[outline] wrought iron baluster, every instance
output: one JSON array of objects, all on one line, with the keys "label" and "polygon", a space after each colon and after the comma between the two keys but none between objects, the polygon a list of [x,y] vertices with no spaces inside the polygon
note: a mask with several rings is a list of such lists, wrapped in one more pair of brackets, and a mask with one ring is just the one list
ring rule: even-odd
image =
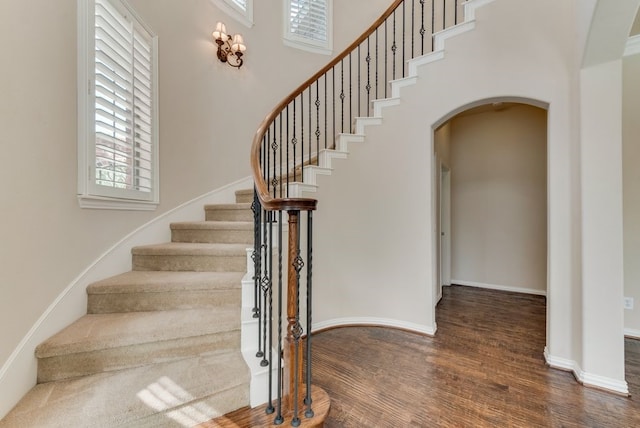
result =
[{"label": "wrought iron baluster", "polygon": [[[361,115],[361,45],[358,45],[357,50],[357,114],[359,118]],[[353,116],[352,119],[353,121]]]},{"label": "wrought iron baluster", "polygon": [[352,132],[353,116],[353,98],[352,94],[353,90],[352,86],[353,86],[352,82],[353,78],[352,69],[352,55],[353,54],[349,53],[349,127],[350,131],[348,132]]},{"label": "wrought iron baluster", "polygon": [[388,49],[387,51],[388,42],[387,38],[388,34],[387,27],[388,19],[386,19],[384,23],[384,67],[385,97],[386,100],[387,96],[387,91],[389,86],[388,73]]},{"label": "wrought iron baluster", "polygon": [[402,76],[404,79],[405,75],[405,66],[406,62],[405,53],[406,41],[405,43],[406,35],[406,16],[405,7],[406,1],[403,1],[402,4],[402,65]]},{"label": "wrought iron baluster", "polygon": [[333,116],[332,125],[332,138],[336,139],[336,112],[335,91],[335,65],[332,69],[332,118]]},{"label": "wrought iron baluster", "polygon": [[344,133],[344,101],[345,97],[344,86],[344,59],[342,59],[341,62],[341,90],[340,94],[341,102],[341,132]]},{"label": "wrought iron baluster", "polygon": [[458,23],[458,0],[455,0],[454,3],[454,8],[455,12],[454,17],[454,25],[457,25]]},{"label": "wrought iron baluster", "polygon": [[425,0],[420,0],[421,8],[421,26],[420,30],[421,40],[421,55],[424,55],[424,36],[426,32],[424,21],[424,6]]},{"label": "wrought iron baluster", "polygon": [[288,166],[290,155],[289,151],[290,143],[289,145],[290,127],[290,122],[289,105],[287,105],[286,110],[286,167],[286,173],[285,171],[286,177],[286,195],[282,195],[288,197],[289,193],[289,188],[290,178],[289,176],[290,172]]},{"label": "wrought iron baluster", "polygon": [[411,8],[411,58],[415,58],[414,46],[415,26],[415,0],[410,0],[412,1]]},{"label": "wrought iron baluster", "polygon": [[371,85],[371,69],[370,64],[371,60],[370,45],[370,37],[367,37],[367,54],[366,58],[367,68],[367,84],[365,88],[367,93],[367,116],[370,116],[370,105],[371,101],[370,97]]},{"label": "wrought iron baluster", "polygon": [[396,38],[396,10],[394,10],[393,15],[393,40],[391,49],[392,53],[392,79],[395,80],[396,78],[396,53],[397,49]]},{"label": "wrought iron baluster", "polygon": [[442,12],[443,18],[443,22],[442,29],[443,31],[446,27],[446,0],[443,0]]},{"label": "wrought iron baluster", "polygon": [[[301,131],[300,129],[301,141],[300,149],[301,151],[301,168],[300,181],[304,183],[304,176],[302,168],[304,161],[304,146],[305,142],[304,137],[305,137],[304,132],[304,90],[300,95],[301,99],[300,104],[300,123]],[[297,160],[294,160],[293,168],[297,170]]]},{"label": "wrought iron baluster", "polygon": [[[327,132],[328,121],[327,116],[327,102],[328,98],[327,85],[328,85],[327,80],[327,73],[325,73],[324,76],[324,148],[327,149],[327,137],[328,139]],[[318,159],[318,167],[319,165],[319,157]]]},{"label": "wrought iron baluster", "polygon": [[[293,104],[293,123],[292,132],[293,136],[291,141],[293,154],[293,182],[298,181],[296,176],[297,172],[295,167],[296,151],[297,142],[296,135],[296,100],[294,97]],[[287,165],[287,171],[291,171],[291,165]]]},{"label": "wrought iron baluster", "polygon": [[307,310],[306,323],[307,337],[306,344],[306,394],[305,403],[308,407],[304,415],[308,418],[314,417],[314,413],[312,409],[311,384],[312,374],[312,355],[311,351],[312,347],[312,299],[312,284],[313,238],[313,212],[308,210],[307,215],[307,281],[306,306]]},{"label": "wrought iron baluster", "polygon": [[379,68],[378,62],[379,64],[379,39],[378,28],[376,28],[375,33],[375,59],[376,57],[375,66],[375,98],[378,99],[378,89],[379,73],[378,66]]},{"label": "wrought iron baluster", "polygon": [[278,351],[276,357],[278,362],[277,367],[277,393],[276,416],[273,423],[277,425],[284,423],[284,419],[282,413],[282,409],[283,373],[282,361],[283,349],[282,320],[283,296],[283,230],[282,211],[278,211],[278,309]]},{"label": "wrought iron baluster", "polygon": [[435,32],[435,0],[432,0],[431,3],[431,52],[435,51],[434,50],[434,38],[433,36]]},{"label": "wrought iron baluster", "polygon": [[319,90],[320,78],[316,82],[316,98],[315,102],[316,110],[316,129],[315,133],[316,137],[316,164],[319,165],[320,138],[321,134],[320,127],[320,109],[321,103],[320,99]]}]

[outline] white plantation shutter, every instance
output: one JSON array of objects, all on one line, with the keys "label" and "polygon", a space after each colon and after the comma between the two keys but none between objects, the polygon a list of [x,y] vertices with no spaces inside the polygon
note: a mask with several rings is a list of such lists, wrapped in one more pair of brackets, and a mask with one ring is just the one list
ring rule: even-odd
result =
[{"label": "white plantation shutter", "polygon": [[250,28],[253,26],[253,0],[210,0],[214,5],[233,18],[244,25]]},{"label": "white plantation shutter", "polygon": [[86,72],[90,90],[87,99],[80,100],[80,105],[93,112],[85,117],[94,123],[85,125],[87,147],[78,153],[84,153],[89,173],[89,182],[84,186],[80,186],[80,196],[114,198],[152,202],[157,202],[157,143],[155,94],[156,90],[156,37],[145,28],[133,11],[121,0],[84,0],[90,2],[87,8],[88,18],[93,24],[85,26],[89,35]]},{"label": "white plantation shutter", "polygon": [[95,177],[97,185],[138,191],[148,193],[152,190],[152,172],[151,168],[152,152],[152,110],[151,39],[150,35],[136,27],[133,21],[125,17],[106,0],[96,0],[95,19]]},{"label": "white plantation shutter", "polygon": [[287,15],[285,19],[287,26],[285,34],[285,40],[301,46],[295,47],[302,47],[306,46],[324,53],[330,53],[331,47],[331,0],[286,0],[286,11]]},{"label": "white plantation shutter", "polygon": [[243,10],[246,11],[247,7],[247,1],[245,0],[231,0],[232,2],[233,3]]}]

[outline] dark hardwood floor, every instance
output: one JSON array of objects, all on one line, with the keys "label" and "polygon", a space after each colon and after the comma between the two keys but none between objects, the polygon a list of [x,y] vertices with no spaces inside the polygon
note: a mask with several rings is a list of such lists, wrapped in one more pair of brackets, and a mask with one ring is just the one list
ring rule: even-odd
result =
[{"label": "dark hardwood floor", "polygon": [[437,311],[438,333],[433,338],[393,329],[374,327],[344,327],[314,334],[313,382],[327,391],[331,399],[331,409],[325,424],[326,428],[419,427],[640,427],[640,341],[626,340],[627,378],[632,397],[623,397],[579,385],[572,374],[546,367],[543,355],[545,343],[545,297],[453,286],[446,287]]}]

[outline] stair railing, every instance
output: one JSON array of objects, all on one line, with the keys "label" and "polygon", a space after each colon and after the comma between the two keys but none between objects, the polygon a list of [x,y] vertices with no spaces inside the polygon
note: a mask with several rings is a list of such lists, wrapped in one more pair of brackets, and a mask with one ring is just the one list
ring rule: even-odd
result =
[{"label": "stair railing", "polygon": [[[306,418],[313,417],[311,383],[312,236],[312,215],[318,200],[300,197],[297,190],[307,180],[305,169],[319,166],[323,151],[337,149],[334,138],[341,133],[351,133],[355,117],[370,117],[372,113],[371,101],[389,97],[389,82],[407,76],[407,60],[433,51],[435,33],[458,23],[463,11],[460,0],[395,0],[385,12],[352,44],[280,102],[265,118],[256,132],[251,149],[251,163],[255,187],[253,208],[255,223],[255,241],[253,259],[255,265],[253,317],[259,319],[258,356],[263,367],[277,367],[275,380],[269,376],[267,413],[275,413],[274,424],[280,424],[290,416],[292,426],[299,426],[302,406]],[[288,215],[287,246],[283,249],[283,211]],[[301,317],[301,285],[305,293],[306,315]],[[306,229],[306,244],[301,250],[301,232]],[[286,319],[286,337],[283,339],[283,315]]]}]

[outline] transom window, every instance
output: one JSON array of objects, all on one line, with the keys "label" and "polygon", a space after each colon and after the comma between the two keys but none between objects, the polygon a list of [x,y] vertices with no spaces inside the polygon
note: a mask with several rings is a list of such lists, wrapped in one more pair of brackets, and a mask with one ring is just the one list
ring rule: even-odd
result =
[{"label": "transom window", "polygon": [[284,0],[285,20],[285,32],[284,36],[285,44],[294,47],[326,54],[331,54],[332,48],[332,27],[331,23],[332,11],[332,0]]},{"label": "transom window", "polygon": [[250,28],[253,26],[253,0],[211,0],[214,5],[216,6],[228,15],[239,22]]}]

